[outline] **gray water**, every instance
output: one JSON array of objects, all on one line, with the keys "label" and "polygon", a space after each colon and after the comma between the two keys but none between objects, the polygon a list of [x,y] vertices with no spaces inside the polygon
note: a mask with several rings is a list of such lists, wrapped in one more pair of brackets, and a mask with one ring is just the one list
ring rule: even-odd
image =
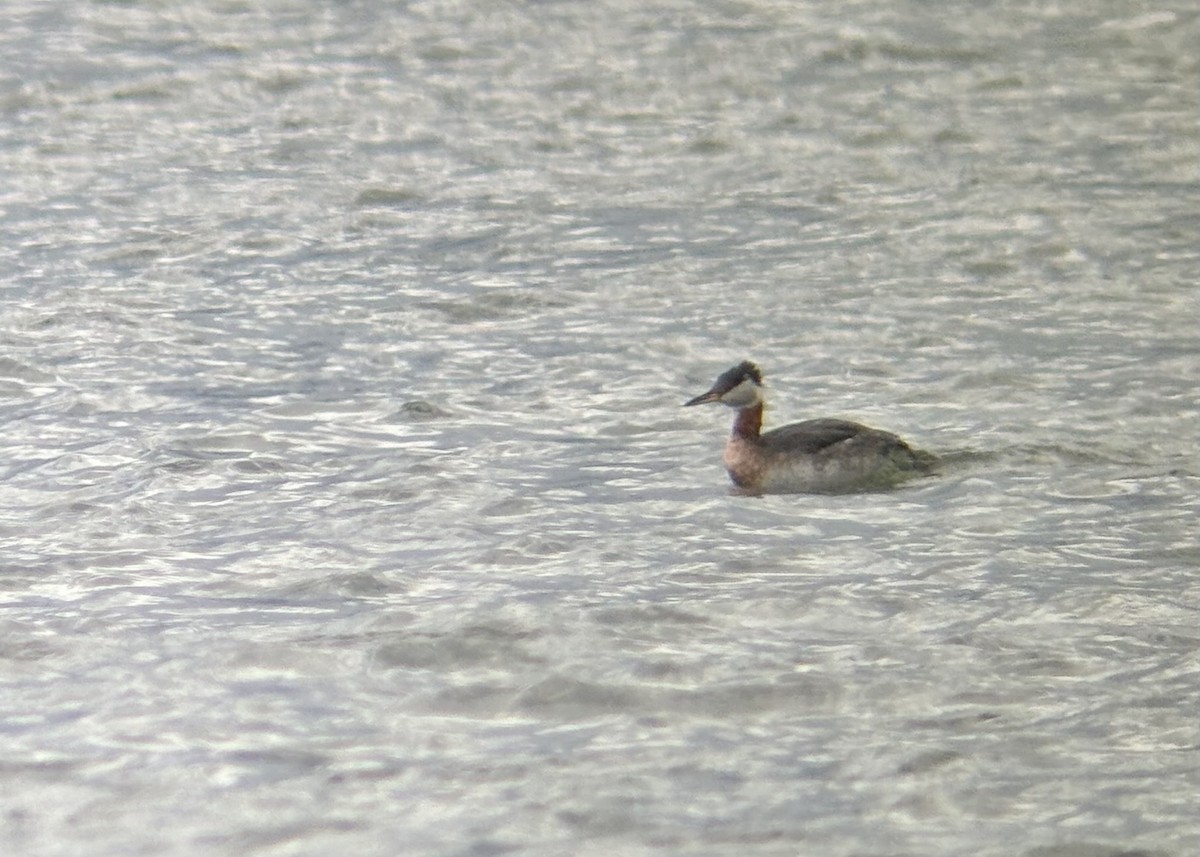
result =
[{"label": "gray water", "polygon": [[[1191,3],[635,2],[13,2],[0,10],[0,547],[0,853],[7,855],[698,855],[1186,857],[1200,852],[1200,495],[1197,319],[1200,315],[1200,15]],[[947,460],[940,476],[894,492],[835,497],[731,495],[719,460],[729,413],[679,406],[743,357],[767,371],[773,425],[813,416],[845,416],[890,429]]]}]

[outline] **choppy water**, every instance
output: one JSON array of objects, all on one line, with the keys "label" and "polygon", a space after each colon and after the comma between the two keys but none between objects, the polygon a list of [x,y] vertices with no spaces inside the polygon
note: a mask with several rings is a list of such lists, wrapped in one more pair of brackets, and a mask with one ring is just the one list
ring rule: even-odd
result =
[{"label": "choppy water", "polygon": [[[1190,855],[1200,850],[1200,586],[1198,432],[1200,216],[1198,13],[1187,4],[993,2],[952,10],[924,3],[71,3],[24,0],[0,11],[0,420],[0,850],[5,854],[709,855]],[[743,356],[767,369],[775,422],[835,414],[880,424],[951,460],[941,478],[887,495],[746,498],[730,495],[719,461],[727,415],[678,407]]]}]

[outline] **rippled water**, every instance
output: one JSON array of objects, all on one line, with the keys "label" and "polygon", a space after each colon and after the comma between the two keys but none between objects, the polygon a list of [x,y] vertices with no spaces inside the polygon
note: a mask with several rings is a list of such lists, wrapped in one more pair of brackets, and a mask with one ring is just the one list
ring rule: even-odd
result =
[{"label": "rippled water", "polygon": [[[24,1],[0,11],[0,272],[0,396],[5,452],[0,468],[0,851],[6,854],[747,854],[1185,857],[1200,850],[1200,600],[1197,295],[1200,254],[1199,14],[1188,5],[991,3],[949,10],[923,3],[76,3]],[[887,427],[948,460],[941,477],[886,495],[744,498],[729,493],[719,456],[728,416],[679,406],[743,356],[768,371],[772,423],[835,414]]]}]

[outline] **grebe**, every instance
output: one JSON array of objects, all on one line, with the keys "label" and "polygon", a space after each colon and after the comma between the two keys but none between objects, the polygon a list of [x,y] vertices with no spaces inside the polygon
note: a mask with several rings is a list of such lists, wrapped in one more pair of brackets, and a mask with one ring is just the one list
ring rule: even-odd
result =
[{"label": "grebe", "polygon": [[709,391],[686,402],[685,407],[719,401],[737,411],[732,433],[724,449],[724,464],[735,486],[749,493],[838,493],[886,489],[914,477],[930,474],[937,460],[934,455],[912,448],[896,435],[842,419],[815,419],[792,424],[760,434],[764,407],[763,376],[757,365],[746,360],[719,376]]}]

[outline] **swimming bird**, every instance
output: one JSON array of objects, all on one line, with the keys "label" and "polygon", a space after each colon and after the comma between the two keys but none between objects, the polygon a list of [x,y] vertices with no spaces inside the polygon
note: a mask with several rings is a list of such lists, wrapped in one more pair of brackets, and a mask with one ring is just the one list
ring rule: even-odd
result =
[{"label": "swimming bird", "polygon": [[722,458],[734,485],[748,493],[842,493],[886,489],[917,476],[930,475],[937,460],[932,454],[913,448],[895,434],[846,420],[830,418],[808,420],[760,433],[765,403],[762,372],[754,363],[746,360],[720,375],[708,391],[686,402],[685,406],[719,402],[738,412]]}]

